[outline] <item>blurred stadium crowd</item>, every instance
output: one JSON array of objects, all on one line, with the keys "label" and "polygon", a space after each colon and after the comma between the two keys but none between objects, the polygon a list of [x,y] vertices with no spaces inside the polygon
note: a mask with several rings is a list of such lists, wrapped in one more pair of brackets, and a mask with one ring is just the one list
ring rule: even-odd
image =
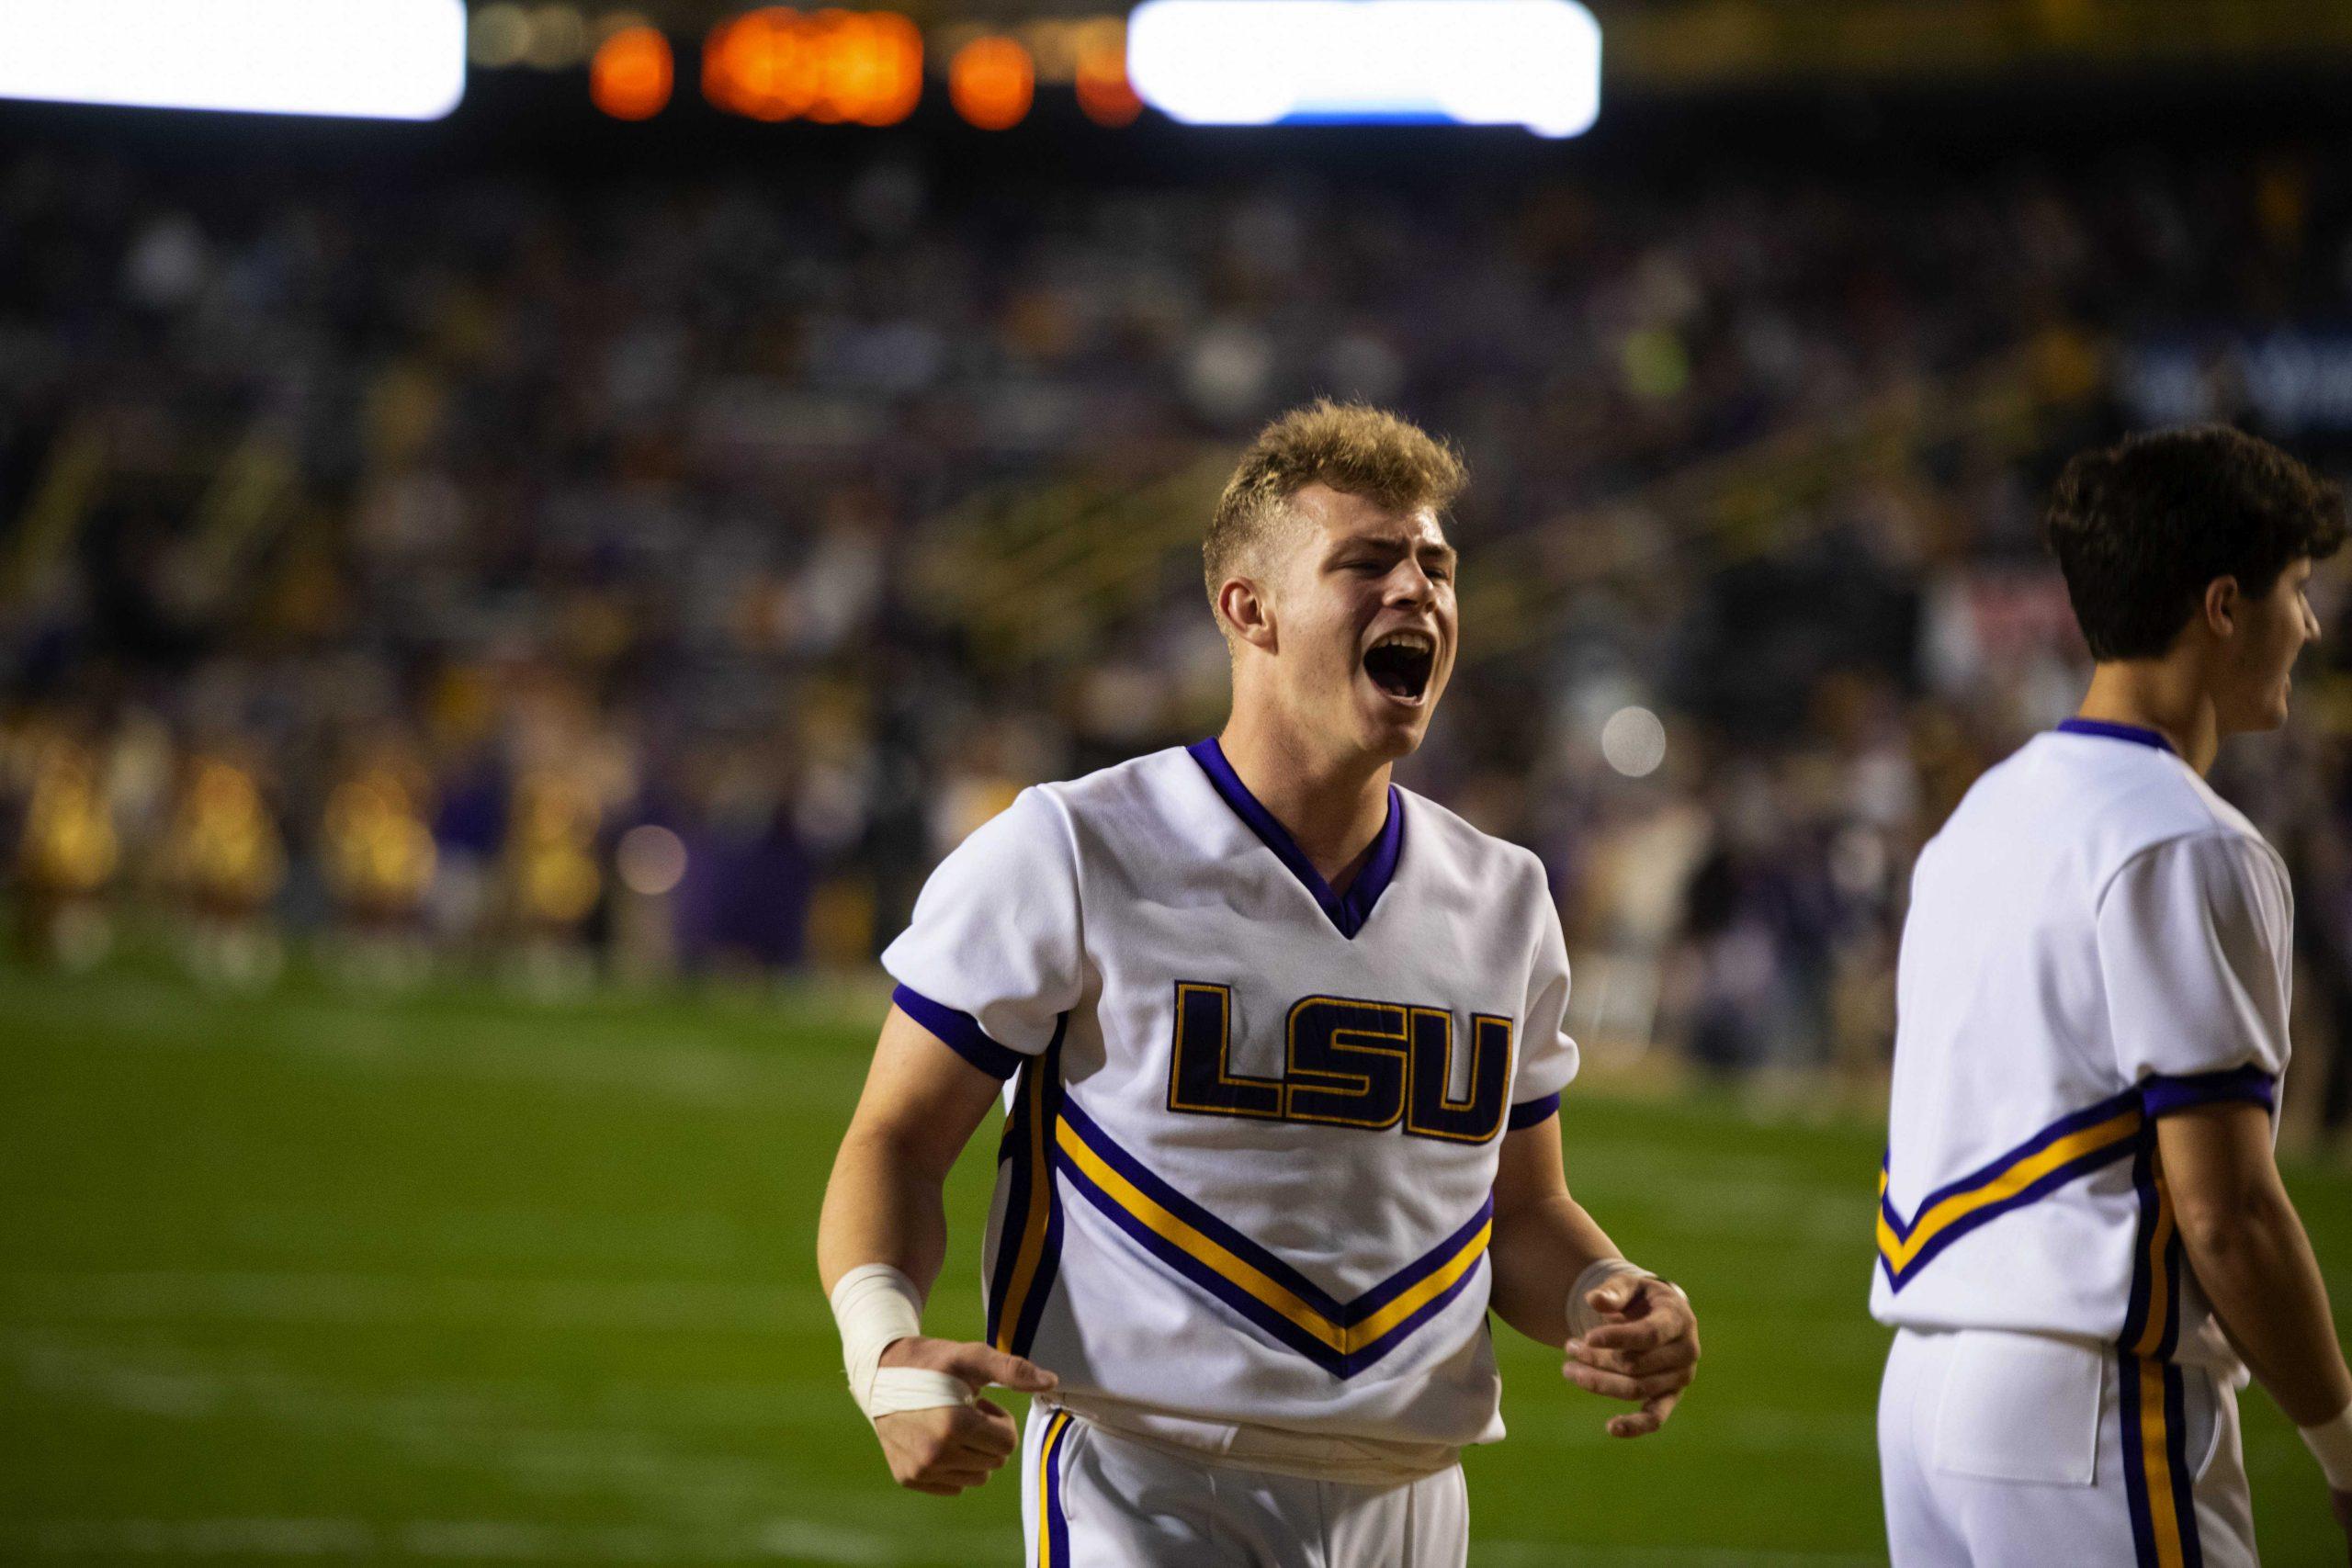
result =
[{"label": "blurred stadium crowd", "polygon": [[[2352,355],[2324,329],[2352,308],[2352,176],[2340,160],[2265,152],[2011,163],[1935,182],[1748,169],[1650,188],[1578,179],[1368,183],[1336,173],[1086,184],[965,177],[888,156],[842,180],[739,172],[682,186],[493,173],[405,183],[226,171],[199,180],[106,157],[19,149],[0,164],[0,840],[22,950],[79,964],[156,911],[202,972],[226,982],[266,977],[290,937],[382,979],[475,964],[537,984],[862,964],[896,930],[931,863],[1019,787],[1216,728],[1224,664],[1197,583],[1197,531],[1229,454],[1269,412],[1320,392],[1397,405],[1466,450],[1464,666],[1410,782],[1547,858],[1579,958],[1578,1032],[1599,1042],[1664,1042],[1713,1068],[1874,1068],[1890,1037],[1894,941],[1911,856],[1979,769],[2072,705],[2082,653],[2034,534],[2041,492],[2065,451],[2140,423],[2228,418],[2335,461],[2352,436]],[[2303,679],[2292,733],[2230,749],[2221,781],[2290,857],[2301,908],[2303,1046],[2324,1064],[2352,1005],[2352,722],[2338,635]],[[2346,601],[2329,576],[2314,598],[2333,632]]]}]

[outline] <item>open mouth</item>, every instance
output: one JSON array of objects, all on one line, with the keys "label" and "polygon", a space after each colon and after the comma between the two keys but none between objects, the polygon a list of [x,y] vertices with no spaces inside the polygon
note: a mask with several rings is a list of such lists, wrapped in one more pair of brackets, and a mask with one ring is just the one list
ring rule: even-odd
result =
[{"label": "open mouth", "polygon": [[1363,666],[1368,677],[1388,695],[1408,703],[1419,703],[1425,694],[1434,668],[1435,644],[1427,634],[1417,631],[1396,631],[1385,636],[1365,653]]}]

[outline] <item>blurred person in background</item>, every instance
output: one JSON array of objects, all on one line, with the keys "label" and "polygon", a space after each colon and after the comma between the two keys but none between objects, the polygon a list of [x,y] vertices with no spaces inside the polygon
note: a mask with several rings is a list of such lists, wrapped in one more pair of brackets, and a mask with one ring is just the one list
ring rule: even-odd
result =
[{"label": "blurred person in background", "polygon": [[278,823],[243,745],[208,745],[187,757],[163,845],[162,879],[181,915],[180,935],[185,960],[199,979],[240,988],[264,987],[275,979],[285,960],[284,947],[273,907],[286,876],[286,852]]},{"label": "blurred person in background", "polygon": [[515,978],[530,990],[557,995],[576,991],[593,979],[593,960],[587,946],[588,925],[606,890],[597,852],[598,805],[580,780],[552,766],[525,771],[515,783],[500,864],[504,919]]},{"label": "blurred person in background", "polygon": [[356,976],[386,984],[414,983],[428,972],[424,913],[437,868],[438,852],[428,825],[432,807],[429,779],[413,751],[396,737],[385,736],[362,748],[343,771],[328,796],[319,831],[322,876],[335,908],[344,962]]},{"label": "blurred person in background", "polygon": [[6,759],[23,803],[16,827],[15,886],[17,893],[17,936],[19,948],[35,959],[78,970],[103,960],[113,942],[113,923],[104,900],[119,863],[121,847],[98,761],[92,748],[62,728],[37,720],[14,729],[6,738]]}]

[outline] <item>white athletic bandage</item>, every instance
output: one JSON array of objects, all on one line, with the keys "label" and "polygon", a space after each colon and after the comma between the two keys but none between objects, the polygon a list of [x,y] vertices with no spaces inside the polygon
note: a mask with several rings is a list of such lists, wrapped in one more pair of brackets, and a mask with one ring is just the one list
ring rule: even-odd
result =
[{"label": "white athletic bandage", "polygon": [[1571,1338],[1580,1338],[1605,1321],[1587,1303],[1588,1294],[1612,1278],[1626,1275],[1657,1281],[1679,1293],[1679,1289],[1653,1272],[1622,1258],[1601,1258],[1588,1266],[1579,1275],[1568,1295],[1567,1313]]},{"label": "white athletic bandage", "polygon": [[829,1298],[842,1341],[849,1387],[861,1410],[871,1420],[886,1415],[945,1406],[971,1404],[974,1395],[965,1381],[947,1372],[910,1368],[883,1368],[878,1363],[885,1349],[896,1340],[921,1335],[920,1301],[910,1280],[890,1265],[877,1263],[859,1267],[841,1277]]},{"label": "white athletic bandage", "polygon": [[2348,1406],[2333,1418],[2317,1425],[2300,1428],[2301,1437],[2319,1462],[2329,1487],[2335,1491],[2352,1491],[2352,1406]]}]

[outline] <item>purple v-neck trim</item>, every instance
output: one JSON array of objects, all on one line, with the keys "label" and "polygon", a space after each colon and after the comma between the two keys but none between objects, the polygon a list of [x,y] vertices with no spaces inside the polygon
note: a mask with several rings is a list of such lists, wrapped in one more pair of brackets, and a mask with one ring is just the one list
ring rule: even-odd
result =
[{"label": "purple v-neck trim", "polygon": [[1217,739],[1212,736],[1187,748],[1218,794],[1306,888],[1342,936],[1353,940],[1396,873],[1401,856],[1404,816],[1399,791],[1389,786],[1387,817],[1366,861],[1344,895],[1336,894],[1281,823],[1247,788],[1226,757]]}]

